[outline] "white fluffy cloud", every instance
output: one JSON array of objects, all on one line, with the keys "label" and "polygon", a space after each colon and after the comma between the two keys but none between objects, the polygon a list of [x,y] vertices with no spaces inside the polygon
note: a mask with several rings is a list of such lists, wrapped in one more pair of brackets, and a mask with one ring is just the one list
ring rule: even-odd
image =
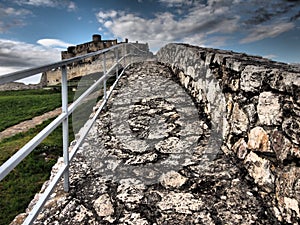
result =
[{"label": "white fluffy cloud", "polygon": [[77,8],[75,3],[71,1],[67,0],[12,0],[16,3],[20,5],[29,5],[39,7],[39,6],[50,7],[66,7],[70,10],[73,10]]},{"label": "white fluffy cloud", "polygon": [[[126,13],[122,11],[114,11],[114,10],[106,12],[100,11],[97,15],[98,21],[109,31],[115,36],[122,39],[127,38],[133,41],[138,40],[142,40],[148,42],[152,48],[157,48],[168,42],[179,41],[187,41],[192,39],[194,44],[203,44],[209,34],[220,33],[228,33],[233,32],[237,28],[238,18],[236,17],[232,17],[228,18],[223,16],[228,12],[228,7],[221,7],[216,10],[212,11],[210,6],[204,6],[200,4],[195,6],[189,10],[185,16],[179,18],[170,12],[157,13],[153,18],[147,19],[141,16],[130,13]],[[178,4],[184,2],[180,0],[162,0],[166,3],[171,4]]]},{"label": "white fluffy cloud", "polygon": [[37,43],[45,47],[54,48],[59,50],[64,49],[66,49],[68,47],[73,45],[74,44],[67,43],[62,41],[58,39],[41,39],[37,41]]},{"label": "white fluffy cloud", "polygon": [[[226,44],[228,40],[243,43],[247,43],[275,37],[294,28],[294,23],[290,19],[287,13],[292,9],[292,4],[287,4],[286,0],[274,0],[272,3],[255,0],[244,1],[238,0],[209,0],[205,1],[179,0],[158,0],[160,4],[167,6],[164,11],[160,11],[150,17],[146,17],[126,11],[99,11],[96,16],[101,26],[99,30],[106,30],[114,36],[121,39],[128,38],[133,41],[138,40],[148,42],[152,49],[156,49],[169,42],[186,42],[201,45],[219,47]],[[240,38],[233,40],[232,36]]]},{"label": "white fluffy cloud", "polygon": [[[14,72],[20,70],[26,69],[32,67],[39,66],[55,62],[61,60],[60,51],[54,48],[46,47],[39,45],[30,44],[22,42],[0,39],[0,59],[1,63],[0,68],[0,74],[4,74]],[[39,77],[35,77],[34,79],[29,79],[31,83],[34,82],[38,82]]]},{"label": "white fluffy cloud", "polygon": [[190,0],[159,0],[159,2],[160,2],[167,5],[167,6],[172,7],[179,7],[183,5],[191,5],[192,3],[192,1]]}]

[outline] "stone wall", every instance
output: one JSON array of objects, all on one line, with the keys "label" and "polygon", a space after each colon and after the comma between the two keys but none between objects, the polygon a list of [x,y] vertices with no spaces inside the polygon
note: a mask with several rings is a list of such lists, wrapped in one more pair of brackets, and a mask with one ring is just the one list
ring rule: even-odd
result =
[{"label": "stone wall", "polygon": [[241,169],[246,170],[258,187],[258,191],[279,221],[297,224],[300,220],[299,206],[300,202],[300,67],[298,67],[272,61],[260,57],[227,51],[203,48],[181,44],[169,44],[158,51],[157,58],[159,62],[169,65],[179,81],[194,98],[195,103],[203,107],[203,113],[209,116],[212,129],[211,140],[227,154],[236,158],[240,164]]},{"label": "stone wall", "polygon": [[117,41],[117,39],[111,40],[103,40],[101,39],[101,35],[95,34],[94,34],[92,38],[94,39],[90,42],[85,43],[74,46],[72,46],[68,47],[67,51],[62,51],[61,54],[62,59],[66,59],[81,55],[87,54],[88,53],[97,51],[119,44]]},{"label": "stone wall", "polygon": [[8,83],[0,85],[0,91],[22,90],[26,90],[39,89],[43,87],[43,83],[41,82],[38,84],[29,84],[27,85],[23,83],[17,82],[11,82],[9,83]]},{"label": "stone wall", "polygon": [[[67,72],[68,80],[78,77],[84,76],[90,74],[103,71],[103,63],[102,56],[96,56],[94,57],[88,58],[77,63],[70,64],[67,68]],[[54,70],[43,73],[43,79],[47,81],[47,85],[55,85],[61,83],[61,70],[59,69],[55,69],[57,70]],[[127,47],[126,51],[129,53],[130,52],[136,53],[138,51],[137,48],[147,52],[149,52],[149,49],[148,44],[138,43],[131,43],[133,44],[128,44]],[[116,58],[114,50],[110,52],[106,53],[106,69],[108,69],[116,62]],[[123,50],[122,45],[119,49],[119,54],[118,52],[119,57],[123,56],[122,52]],[[84,54],[81,50],[78,54],[78,55]],[[89,52],[91,52],[92,51],[90,48]],[[72,55],[73,57],[77,55]],[[85,52],[85,54],[88,53],[88,52]],[[97,49],[93,50],[97,51]]]}]

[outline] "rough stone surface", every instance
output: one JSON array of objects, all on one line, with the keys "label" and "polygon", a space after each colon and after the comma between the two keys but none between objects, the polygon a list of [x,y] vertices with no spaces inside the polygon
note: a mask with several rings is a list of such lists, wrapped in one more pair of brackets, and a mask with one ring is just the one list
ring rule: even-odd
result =
[{"label": "rough stone surface", "polygon": [[160,181],[163,186],[168,189],[169,188],[178,188],[185,184],[185,183],[187,180],[188,179],[177,172],[175,171],[171,171],[164,174],[160,177]]},{"label": "rough stone surface", "polygon": [[[289,65],[270,61],[264,58],[226,51],[196,47],[182,44],[168,44],[157,53],[158,61],[168,66],[153,63],[137,64],[127,71],[114,92],[105,112],[99,117],[71,166],[71,192],[67,194],[55,191],[35,224],[78,224],[74,218],[79,218],[82,224],[295,224],[300,224],[299,206],[300,200],[299,144],[300,140],[300,68]],[[100,218],[92,204],[100,196],[108,195],[114,210],[112,214]]]},{"label": "rough stone surface", "polygon": [[280,105],[280,96],[271,92],[262,92],[259,96],[259,101],[257,107],[258,116],[261,123],[265,125],[277,125],[281,124],[282,120],[282,108]]},{"label": "rough stone surface", "polygon": [[257,151],[266,152],[272,152],[270,148],[270,144],[268,135],[266,131],[261,127],[256,127],[252,129],[251,129],[249,134],[248,137],[248,149]]},{"label": "rough stone surface", "polygon": [[260,186],[266,190],[264,191],[270,192],[274,191],[274,182],[275,178],[270,169],[270,165],[269,161],[260,157],[256,154],[254,152],[250,152],[245,159],[244,163],[245,163],[249,173],[254,179],[255,183],[256,183]]},{"label": "rough stone surface", "polygon": [[[271,210],[281,223],[300,224],[300,219],[298,211],[300,201],[297,194],[299,177],[297,173],[286,173],[292,168],[299,169],[300,119],[300,68],[298,67],[272,61],[260,57],[227,51],[204,48],[181,44],[168,44],[157,53],[158,60],[171,67],[175,75],[188,92],[193,94],[199,93],[195,101],[202,106],[204,114],[210,118],[211,125],[220,124],[216,126],[223,133],[221,141],[214,142],[227,154],[235,156],[244,166],[248,173],[259,186],[259,194],[268,204]],[[218,105],[223,106],[224,101],[225,111],[215,106],[215,99],[220,99]],[[284,182],[290,183],[289,179],[295,183],[285,186]],[[290,176],[288,181],[285,176]],[[215,133],[213,128],[211,134]]]},{"label": "rough stone surface", "polygon": [[94,202],[93,206],[99,216],[102,217],[109,216],[113,214],[114,213],[114,209],[110,199],[110,196],[107,194],[103,194]]},{"label": "rough stone surface", "polygon": [[[63,193],[61,182],[34,224],[155,224],[159,225],[174,224],[279,224],[277,220],[265,201],[259,196],[257,187],[250,177],[233,157],[225,155],[217,146],[218,142],[213,141],[209,120],[202,112],[204,106],[200,105],[195,106],[190,96],[172,78],[168,67],[153,63],[135,64],[121,79],[117,88],[108,104],[106,111],[101,114],[87,137],[85,142],[79,150],[70,167],[71,185],[69,193]],[[131,86],[131,79],[136,81],[135,88]],[[294,208],[293,201],[289,201],[289,208]],[[164,146],[163,150],[156,146],[160,144]]]}]

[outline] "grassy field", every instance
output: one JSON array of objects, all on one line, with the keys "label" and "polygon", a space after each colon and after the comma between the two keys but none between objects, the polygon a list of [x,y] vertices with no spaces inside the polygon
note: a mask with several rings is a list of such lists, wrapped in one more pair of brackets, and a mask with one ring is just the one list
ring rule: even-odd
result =
[{"label": "grassy field", "polygon": [[[45,181],[49,178],[51,169],[56,162],[58,157],[62,155],[62,128],[60,126],[49,136],[28,156],[3,180],[0,183],[0,225],[5,225],[10,223],[18,213],[23,213],[34,196],[38,192]],[[61,106],[61,95],[59,90],[32,90],[18,91],[0,92],[0,132],[6,128],[37,116]],[[18,134],[12,137],[5,139],[0,142],[0,165],[2,164],[18,150],[23,146],[52,121],[48,120],[27,132]],[[103,96],[99,96],[95,99],[91,99],[81,104],[80,106],[69,119],[69,134],[70,140],[74,140],[74,128],[76,133],[78,128],[82,126],[88,117],[96,101]],[[76,94],[73,92],[69,92],[69,104],[74,98],[78,97],[78,93],[84,90],[79,90]],[[112,78],[107,81],[109,87],[113,83],[114,78]]]},{"label": "grassy field", "polygon": [[[21,122],[55,109],[61,106],[61,95],[59,90],[44,90],[32,90],[14,91],[10,91],[0,92],[0,119],[0,131],[2,131],[8,127],[12,126]],[[69,100],[70,102],[73,98],[73,93],[70,91]]]},{"label": "grassy field", "polygon": [[[52,166],[56,163],[58,156],[62,155],[62,137],[61,133],[62,131],[61,127],[59,127],[49,136],[28,156],[3,180],[0,183],[0,225],[8,224],[13,220],[15,216],[24,211],[34,196],[36,192],[38,192],[43,184],[49,177]],[[19,134],[4,140],[0,144],[0,151],[1,155],[0,160],[1,165],[10,155],[21,147],[52,121],[48,120],[35,128],[28,131],[28,132]],[[72,133],[72,128],[70,125],[70,139],[72,140],[74,137]]]},{"label": "grassy field", "polygon": [[[62,153],[62,130],[60,126],[51,134],[28,156],[3,180],[0,183],[0,225],[5,225],[10,223],[17,214],[24,212],[35,193],[39,191],[42,185],[49,177],[52,166],[56,163],[57,159]],[[61,95],[59,90],[26,90],[22,91],[12,91],[0,92],[0,114],[1,118],[0,125],[0,131],[8,127],[42,114],[61,106]],[[2,164],[52,121],[48,120],[35,128],[31,129],[27,132],[18,134],[12,137],[5,139],[0,142],[0,165]],[[70,141],[74,138],[72,126],[70,121]],[[69,102],[73,100],[74,92],[69,92]]]}]

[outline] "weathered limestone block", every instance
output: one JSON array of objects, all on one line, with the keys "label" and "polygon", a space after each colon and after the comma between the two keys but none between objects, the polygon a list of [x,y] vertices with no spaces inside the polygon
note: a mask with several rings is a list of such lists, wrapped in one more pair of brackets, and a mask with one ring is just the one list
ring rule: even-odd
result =
[{"label": "weathered limestone block", "polygon": [[248,153],[247,147],[249,146],[247,145],[246,141],[242,138],[240,139],[233,145],[232,149],[236,154],[239,159],[245,159],[245,158]]},{"label": "weathered limestone block", "polygon": [[294,223],[300,216],[299,208],[300,202],[300,168],[298,167],[293,167],[289,166],[289,167],[283,169],[283,171],[278,171],[278,177],[276,180],[276,198],[278,202],[278,207],[280,211],[282,216],[282,220],[290,223]]},{"label": "weathered limestone block", "polygon": [[256,108],[254,104],[248,104],[250,105],[245,105],[244,104],[243,109],[247,115],[249,120],[250,124],[255,124],[257,120],[257,115]]},{"label": "weathered limestone block", "polygon": [[82,205],[80,205],[79,208],[79,210],[74,217],[73,220],[74,223],[85,223],[83,222],[87,219],[88,215],[90,218],[93,214],[92,212],[87,209],[87,208]]},{"label": "weathered limestone block", "polygon": [[284,119],[282,126],[283,131],[284,131],[291,140],[294,143],[299,145],[300,143],[300,118],[291,117],[289,118]]},{"label": "weathered limestone block", "polygon": [[237,72],[243,71],[241,70],[245,67],[243,67],[243,63],[236,60],[236,58],[234,58],[228,57],[230,58],[226,58],[226,64],[225,62],[226,67]]},{"label": "weathered limestone block", "polygon": [[188,74],[191,78],[195,79],[195,68],[191,66],[188,66],[187,71],[187,76]]},{"label": "weathered limestone block", "polygon": [[209,67],[211,64],[213,60],[215,54],[213,53],[207,53],[205,61],[205,66]]},{"label": "weathered limestone block", "polygon": [[129,179],[124,179],[120,180],[120,185],[119,185],[117,190],[118,194],[116,197],[120,200],[124,202],[131,203],[138,203],[143,197],[143,190],[147,189],[146,188],[143,182],[139,180],[131,178],[127,178]]},{"label": "weathered limestone block", "polygon": [[291,154],[292,148],[292,143],[283,135],[281,131],[278,131],[277,129],[273,131],[272,130],[270,138],[272,145],[272,147],[276,155],[277,159],[281,162],[283,162],[288,156],[288,154]]},{"label": "weathered limestone block", "polygon": [[142,218],[140,213],[135,213],[125,212],[125,213],[124,217],[120,218],[120,222],[123,224],[134,225],[149,225],[149,222],[144,218]]},{"label": "weathered limestone block", "polygon": [[162,200],[158,203],[157,204],[160,209],[164,211],[170,210],[174,210],[178,213],[188,214],[192,214],[194,210],[195,211],[198,211],[202,206],[203,208],[204,204],[201,200],[196,198],[190,193],[179,193],[171,192],[167,194],[162,196]]},{"label": "weathered limestone block", "polygon": [[180,139],[176,137],[170,137],[166,139],[161,141],[157,144],[155,145],[155,149],[160,152],[165,153],[179,153],[183,151],[183,144],[181,140],[180,142]]},{"label": "weathered limestone block", "polygon": [[180,83],[184,83],[185,77],[185,75],[181,70],[178,74],[178,75],[180,82]]},{"label": "weathered limestone block", "polygon": [[267,132],[261,127],[256,127],[251,130],[248,136],[248,149],[263,152],[272,152],[270,145],[269,138]]},{"label": "weathered limestone block", "polygon": [[232,112],[231,120],[230,121],[232,129],[232,132],[237,134],[241,134],[242,132],[246,132],[248,128],[249,122],[248,118],[244,111],[241,109],[240,108],[238,103],[234,103],[233,109]]},{"label": "weathered limestone block", "polygon": [[271,92],[262,92],[259,96],[259,102],[257,108],[258,116],[261,123],[261,124],[266,125],[277,125],[281,124],[282,120],[282,108],[280,102],[280,96],[277,95]]},{"label": "weathered limestone block", "polygon": [[286,91],[290,93],[294,92],[296,87],[300,88],[300,75],[299,73],[289,72],[283,70],[273,69],[268,76],[269,80],[269,83],[272,88],[281,91]]},{"label": "weathered limestone block", "polygon": [[268,192],[272,192],[274,189],[274,183],[275,179],[270,169],[270,162],[267,160],[260,157],[255,153],[254,152],[250,152],[247,156],[244,161],[246,167],[250,175],[254,180],[264,191]]},{"label": "weathered limestone block", "polygon": [[[158,61],[170,64],[177,60],[183,72],[187,74],[187,68],[192,75],[193,62],[197,72],[200,64],[206,72],[200,85],[203,93],[194,91],[200,102],[204,102],[207,95],[207,111],[210,115],[209,119],[213,121],[216,117],[210,114],[218,112],[218,107],[213,107],[219,104],[213,86],[209,86],[211,80],[215,79],[221,85],[221,92],[225,97],[226,101],[223,116],[228,123],[223,123],[225,132],[222,149],[227,149],[226,154],[230,155],[233,151],[238,158],[243,160],[249,173],[260,187],[260,193],[269,192],[276,217],[293,222],[295,218],[300,219],[297,215],[298,209],[295,200],[298,192],[297,185],[293,186],[294,192],[288,196],[278,192],[282,199],[280,207],[276,209],[277,201],[273,195],[275,178],[279,177],[279,171],[284,166],[298,167],[300,155],[300,69],[286,64],[273,62],[263,58],[251,56],[244,54],[214,49],[204,49],[199,47],[176,44],[170,44],[160,50]],[[190,56],[186,57],[187,49],[198,49],[201,63],[193,61]],[[273,165],[268,159],[260,158],[260,154],[275,160]],[[284,188],[276,184],[279,191]],[[273,158],[273,151],[276,155],[276,159]],[[195,84],[190,88],[195,89]],[[168,55],[165,59],[164,54]]]},{"label": "weathered limestone block", "polygon": [[98,216],[103,217],[112,215],[114,213],[114,209],[112,203],[108,194],[104,194],[100,196],[96,199],[93,205],[94,208],[98,215]]},{"label": "weathered limestone block", "polygon": [[184,84],[183,82],[185,88],[187,88],[188,90],[189,84],[189,83],[191,80],[189,76],[186,76],[184,80]]},{"label": "weathered limestone block", "polygon": [[252,65],[249,65],[245,67],[241,74],[241,82],[240,84],[241,90],[248,92],[258,92],[260,88],[265,75],[267,70],[266,68]]},{"label": "weathered limestone block", "polygon": [[168,189],[171,188],[178,188],[185,184],[185,183],[187,180],[188,179],[177,172],[175,171],[170,171],[164,174],[160,177],[160,181],[163,186]]}]

